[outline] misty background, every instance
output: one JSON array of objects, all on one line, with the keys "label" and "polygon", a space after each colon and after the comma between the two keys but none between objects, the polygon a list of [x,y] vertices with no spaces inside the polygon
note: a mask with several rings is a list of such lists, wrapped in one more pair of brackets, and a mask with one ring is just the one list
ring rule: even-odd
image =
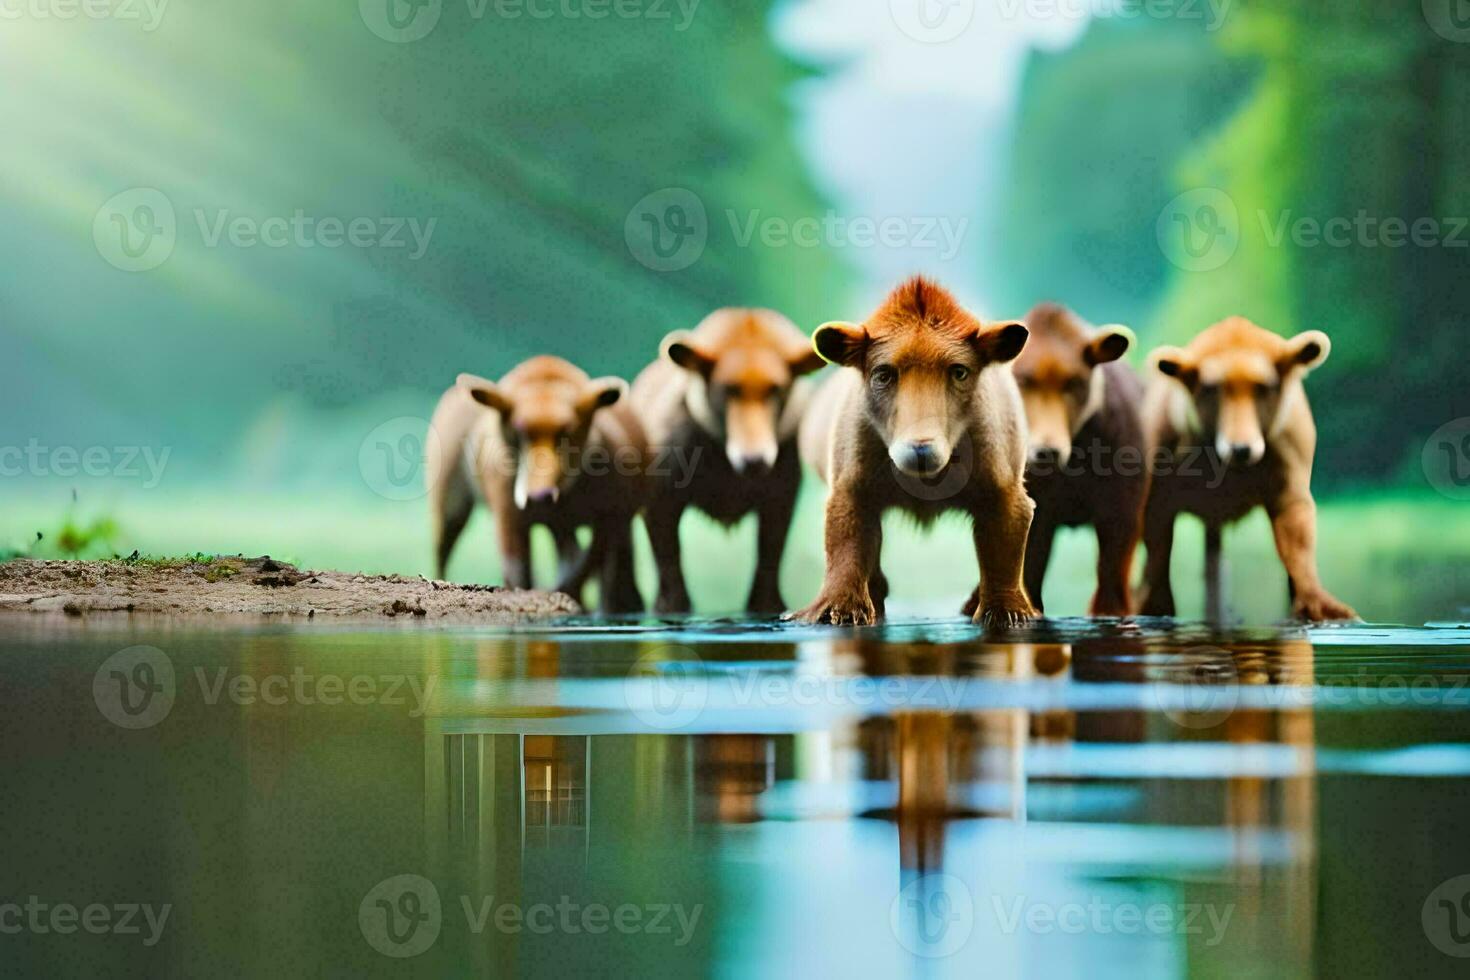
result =
[{"label": "misty background", "polygon": [[[1131,324],[1145,352],[1238,313],[1282,334],[1323,328],[1335,347],[1308,387],[1321,430],[1317,466],[1326,582],[1371,617],[1420,619],[1459,615],[1470,536],[1470,402],[1461,379],[1470,270],[1470,25],[1456,0],[1368,7],[1313,0],[795,0],[779,3],[654,0],[439,0],[247,5],[211,0],[114,1],[87,9],[35,0],[1,19],[0,278],[0,549],[12,554],[267,553],[319,566],[427,573],[430,554],[416,449],[435,399],[461,370],[497,377],[529,354],[558,353],[594,373],[635,374],[655,353],[661,336],[727,304],[774,306],[808,330],[830,318],[862,318],[897,279],[921,271],[939,278],[984,317],[1018,317],[1040,299],[1064,301],[1090,321]],[[896,597],[952,612],[974,567],[967,534],[946,525],[929,538],[907,530],[888,549],[912,573]],[[691,518],[685,554],[697,607],[715,610],[750,572],[750,526],[727,536]],[[1285,591],[1263,519],[1235,531],[1231,554],[1262,594],[1239,597],[1247,616],[1279,615]],[[783,578],[788,601],[803,600],[820,578],[820,487],[806,487]],[[1048,584],[1048,609],[1079,613],[1091,588],[1090,538],[1065,541]],[[492,535],[481,515],[455,557],[454,577],[498,582]],[[1197,544],[1184,534],[1179,593],[1188,613]]]}]

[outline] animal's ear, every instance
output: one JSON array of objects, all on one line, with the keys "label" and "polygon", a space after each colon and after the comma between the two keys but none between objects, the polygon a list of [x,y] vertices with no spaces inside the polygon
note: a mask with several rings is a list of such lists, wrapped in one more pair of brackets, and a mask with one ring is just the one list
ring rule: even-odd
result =
[{"label": "animal's ear", "polygon": [[589,416],[598,409],[616,404],[627,392],[628,388],[627,382],[620,378],[610,376],[590,380],[586,385],[577,402],[577,410],[585,416]]},{"label": "animal's ear", "polygon": [[1136,339],[1132,331],[1126,326],[1115,324],[1099,328],[1084,349],[1083,356],[1088,365],[1093,366],[1118,360],[1124,356]]},{"label": "animal's ear", "polygon": [[842,366],[862,368],[870,338],[862,325],[838,321],[832,321],[819,326],[812,335],[812,346],[815,353],[824,361]]},{"label": "animal's ear", "polygon": [[1165,346],[1156,349],[1151,356],[1151,360],[1158,372],[1176,379],[1192,390],[1196,385],[1198,380],[1198,369],[1185,351],[1180,348],[1172,346]]},{"label": "animal's ear", "polygon": [[1300,367],[1306,372],[1314,369],[1326,360],[1330,352],[1331,344],[1327,335],[1321,331],[1311,330],[1299,334],[1287,341],[1287,352],[1280,363],[1284,374],[1287,368]]},{"label": "animal's ear", "polygon": [[664,356],[683,369],[708,377],[715,365],[716,359],[695,345],[689,331],[675,331],[664,338],[662,349]]},{"label": "animal's ear", "polygon": [[1004,363],[1014,360],[1022,351],[1029,337],[1029,330],[1022,321],[1002,321],[982,326],[974,335],[971,342],[983,363]]},{"label": "animal's ear", "polygon": [[458,376],[456,384],[460,388],[465,390],[474,400],[487,407],[507,415],[511,409],[510,399],[491,381],[472,374],[463,373]]}]

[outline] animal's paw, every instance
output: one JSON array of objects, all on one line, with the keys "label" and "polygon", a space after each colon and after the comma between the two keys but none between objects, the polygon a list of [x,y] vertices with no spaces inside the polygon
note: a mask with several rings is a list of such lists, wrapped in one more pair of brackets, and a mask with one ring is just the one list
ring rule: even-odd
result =
[{"label": "animal's paw", "polygon": [[680,590],[676,592],[660,592],[655,601],[654,612],[661,615],[678,614],[688,614],[691,610],[691,603],[687,592]]},{"label": "animal's paw", "polygon": [[1004,631],[1023,627],[1037,614],[1025,594],[1019,590],[1010,590],[1003,592],[984,595],[981,599],[979,609],[974,612],[973,621],[988,630]]},{"label": "animal's paw", "polygon": [[1139,605],[1139,615],[1147,617],[1173,617],[1177,613],[1172,592],[1167,590],[1148,589],[1144,594]]},{"label": "animal's paw", "polygon": [[771,615],[781,613],[787,607],[779,591],[773,587],[768,589],[754,589],[748,599],[746,609],[748,613],[759,615]]},{"label": "animal's paw", "polygon": [[1320,622],[1354,620],[1361,619],[1351,607],[1324,591],[1298,594],[1293,603],[1293,617],[1309,622]]},{"label": "animal's paw", "polygon": [[1100,594],[1095,595],[1090,605],[1090,615],[1094,617],[1107,617],[1120,618],[1127,617],[1130,613],[1129,604],[1125,598],[1118,596],[1104,596]]},{"label": "animal's paw", "polygon": [[865,590],[828,591],[824,589],[815,601],[804,609],[787,614],[783,620],[816,624],[864,626],[875,624],[878,617],[875,607]]},{"label": "animal's paw", "polygon": [[980,607],[980,592],[978,584],[972,591],[962,607],[961,614],[966,617],[973,617]]}]

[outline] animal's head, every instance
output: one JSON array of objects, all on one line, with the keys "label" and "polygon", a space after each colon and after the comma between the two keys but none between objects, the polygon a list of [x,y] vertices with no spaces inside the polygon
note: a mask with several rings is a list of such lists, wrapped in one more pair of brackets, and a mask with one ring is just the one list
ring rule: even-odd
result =
[{"label": "animal's head", "polygon": [[962,308],[949,292],[920,276],[900,285],[864,324],[834,322],[818,327],[812,338],[813,346],[825,360],[860,371],[865,381],[867,414],[888,447],[892,464],[908,476],[927,477],[943,471],[970,423],[976,386],[984,369],[1012,361],[1027,343],[1027,326],[1015,321],[985,324]]},{"label": "animal's head", "polygon": [[1292,398],[1302,397],[1300,380],[1329,356],[1330,342],[1326,334],[1314,329],[1287,339],[1263,329],[1238,316],[1209,327],[1184,348],[1162,347],[1151,356],[1158,370],[1183,385],[1190,394],[1203,436],[1212,440],[1220,458],[1234,465],[1253,465],[1264,457],[1267,444],[1287,415]]},{"label": "animal's head", "polygon": [[663,355],[698,380],[690,389],[689,407],[697,423],[713,437],[724,442],[728,459],[737,473],[760,473],[775,464],[783,436],[782,421],[796,379],[821,367],[822,362],[793,323],[774,311],[754,309],[722,309],[710,315],[694,331],[677,331],[664,338]]},{"label": "animal's head", "polygon": [[1121,358],[1134,340],[1128,328],[1116,325],[1092,329],[1064,307],[1048,303],[1036,306],[1025,318],[1031,337],[1011,367],[1020,387],[1028,425],[1030,458],[1034,463],[1056,463],[1070,457],[1073,437],[1103,405],[1103,375],[1098,366]]},{"label": "animal's head", "polygon": [[542,356],[525,361],[497,382],[462,373],[456,383],[475,401],[499,414],[504,444],[515,465],[513,492],[517,508],[552,504],[578,477],[581,457],[589,438],[595,412],[618,401],[628,389],[625,381],[614,377],[590,379],[584,372],[562,359]]}]

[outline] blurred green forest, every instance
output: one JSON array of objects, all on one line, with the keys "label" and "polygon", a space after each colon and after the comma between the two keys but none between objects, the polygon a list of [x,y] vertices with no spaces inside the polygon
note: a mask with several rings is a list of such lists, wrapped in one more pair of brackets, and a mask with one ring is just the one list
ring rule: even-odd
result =
[{"label": "blurred green forest", "polygon": [[[9,119],[0,149],[0,190],[6,209],[0,412],[17,443],[169,446],[168,486],[228,479],[246,487],[356,480],[358,443],[373,426],[402,413],[427,416],[435,398],[460,370],[497,376],[530,353],[559,353],[595,372],[631,375],[656,354],[659,339],[720,305],[761,302],[809,325],[828,312],[853,277],[831,250],[739,248],[725,211],[811,215],[825,209],[796,150],[788,89],[809,71],[780,54],[765,30],[771,2],[702,5],[686,20],[677,4],[659,4],[666,17],[507,17],[496,4],[446,3],[432,32],[407,44],[376,36],[351,3],[170,5],[153,32],[126,23],[17,19],[0,36],[0,97]],[[435,223],[422,258],[412,248],[234,247],[226,239],[211,246],[197,219],[289,217],[300,210],[312,218],[400,217]],[[108,264],[93,243],[94,215],[114,194],[133,188],[156,188],[177,213],[177,246],[159,268],[131,273]],[[635,203],[668,187],[696,194],[708,214],[708,246],[689,267],[661,273],[640,263],[624,234]]]},{"label": "blurred green forest", "polygon": [[[1325,487],[1393,482],[1423,486],[1419,456],[1429,433],[1470,411],[1461,370],[1470,293],[1470,130],[1470,46],[1449,21],[1436,21],[1440,3],[1344,4],[1321,0],[1238,0],[1226,8],[1217,30],[1196,15],[1200,4],[1180,2],[1175,17],[1094,19],[1078,44],[1061,52],[1032,54],[1023,81],[1007,180],[1010,190],[996,234],[1006,245],[990,282],[1003,308],[1024,308],[1041,295],[1054,295],[1094,320],[1131,322],[1146,345],[1182,342],[1227,315],[1240,313],[1281,334],[1323,328],[1334,340],[1333,355],[1309,384],[1319,424],[1318,484]],[[1161,240],[1160,218],[1175,196],[1202,188],[1222,190],[1235,207],[1239,246],[1217,269],[1172,263]],[[1441,241],[1429,247],[1355,231],[1345,247],[1282,231],[1300,220],[1356,219],[1361,214],[1373,220],[1437,218]]]}]

